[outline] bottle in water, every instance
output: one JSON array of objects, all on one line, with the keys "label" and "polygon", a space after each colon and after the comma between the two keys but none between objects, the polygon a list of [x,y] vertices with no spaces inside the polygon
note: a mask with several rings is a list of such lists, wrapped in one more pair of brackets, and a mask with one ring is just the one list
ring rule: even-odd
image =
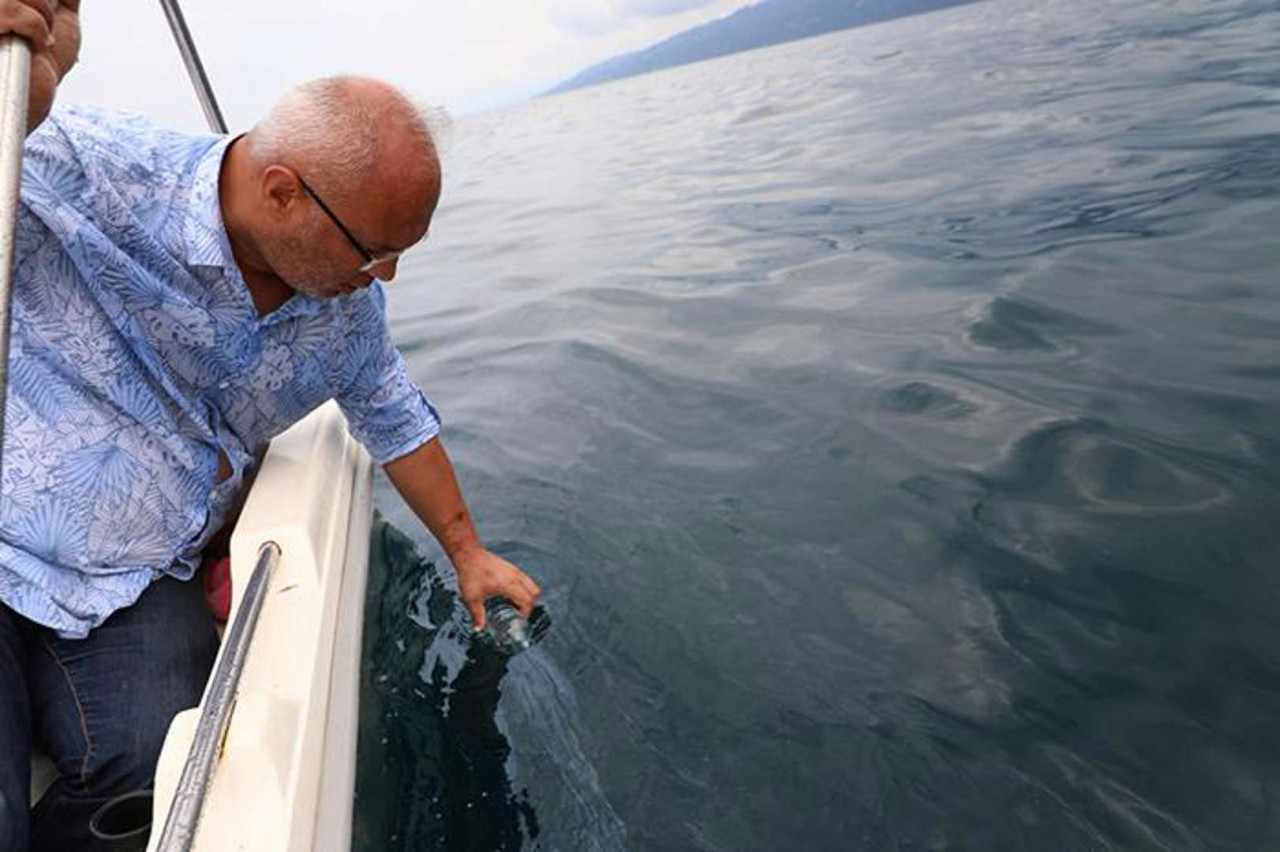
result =
[{"label": "bottle in water", "polygon": [[485,601],[486,627],[477,635],[481,640],[493,646],[504,656],[513,656],[531,647],[542,639],[550,627],[550,616],[542,605],[535,606],[529,619],[525,618],[508,599],[495,596]]}]

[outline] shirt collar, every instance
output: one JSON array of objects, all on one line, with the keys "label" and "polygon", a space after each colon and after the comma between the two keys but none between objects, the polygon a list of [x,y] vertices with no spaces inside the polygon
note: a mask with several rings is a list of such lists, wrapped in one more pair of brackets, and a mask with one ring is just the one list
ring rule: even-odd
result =
[{"label": "shirt collar", "polygon": [[327,309],[328,301],[314,298],[296,291],[283,305],[260,319],[260,325],[269,326],[289,319],[313,316]]},{"label": "shirt collar", "polygon": [[238,137],[225,137],[216,141],[204,154],[197,165],[192,180],[191,193],[183,232],[187,264],[195,266],[212,266],[230,269],[236,266],[227,237],[220,207],[219,182],[222,162],[228,148]]}]

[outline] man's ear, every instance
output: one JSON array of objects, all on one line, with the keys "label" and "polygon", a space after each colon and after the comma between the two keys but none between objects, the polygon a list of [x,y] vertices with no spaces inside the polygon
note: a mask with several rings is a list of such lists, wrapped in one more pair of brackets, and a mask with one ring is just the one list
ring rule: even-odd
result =
[{"label": "man's ear", "polygon": [[291,170],[279,165],[272,165],[263,170],[261,181],[263,199],[270,211],[281,216],[288,215],[294,206],[300,202],[301,187],[297,177]]}]

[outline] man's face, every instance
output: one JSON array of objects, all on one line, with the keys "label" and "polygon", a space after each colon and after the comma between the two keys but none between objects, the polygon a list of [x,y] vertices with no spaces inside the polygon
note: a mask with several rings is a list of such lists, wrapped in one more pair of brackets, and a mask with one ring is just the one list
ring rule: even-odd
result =
[{"label": "man's face", "polygon": [[369,285],[375,276],[389,282],[395,275],[395,261],[365,272],[360,272],[359,268],[365,261],[349,247],[333,246],[326,233],[323,221],[311,221],[309,226],[284,234],[276,244],[263,247],[264,258],[278,277],[296,291],[315,298],[325,299],[348,294]]},{"label": "man's face", "polygon": [[264,258],[277,276],[294,290],[321,300],[345,295],[368,286],[374,278],[389,282],[395,277],[399,254],[424,238],[438,197],[438,180],[428,173],[417,180],[406,180],[404,175],[374,174],[360,198],[338,197],[332,201],[325,199],[326,191],[299,178],[298,210],[287,227],[272,244],[262,246]]}]

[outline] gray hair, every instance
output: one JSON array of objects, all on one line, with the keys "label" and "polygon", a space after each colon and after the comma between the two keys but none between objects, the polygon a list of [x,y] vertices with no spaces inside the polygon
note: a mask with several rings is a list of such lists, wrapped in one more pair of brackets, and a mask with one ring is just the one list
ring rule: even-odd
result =
[{"label": "gray hair", "polygon": [[254,160],[261,166],[278,163],[325,172],[327,183],[342,193],[353,192],[372,170],[377,162],[381,140],[388,127],[406,131],[438,156],[437,135],[447,135],[452,126],[449,116],[443,109],[410,100],[396,88],[380,83],[393,96],[378,100],[360,96],[353,86],[361,77],[335,76],[308,81],[291,89],[248,134],[249,147]]}]

